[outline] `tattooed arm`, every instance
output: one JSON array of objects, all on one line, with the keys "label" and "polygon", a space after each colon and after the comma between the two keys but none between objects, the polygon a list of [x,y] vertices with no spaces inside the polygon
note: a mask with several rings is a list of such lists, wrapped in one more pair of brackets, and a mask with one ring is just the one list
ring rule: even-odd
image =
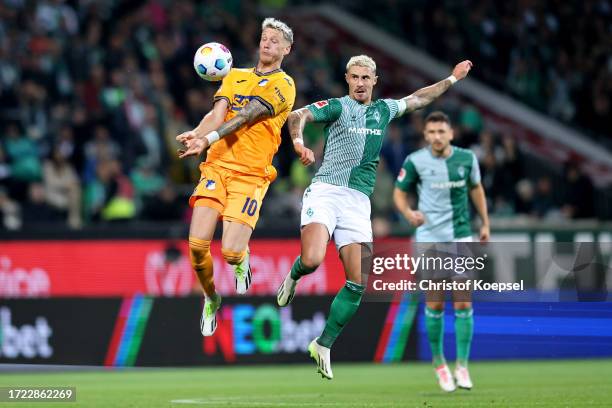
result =
[{"label": "tattooed arm", "polygon": [[228,121],[221,124],[216,131],[214,130],[206,134],[193,134],[186,138],[180,140],[186,148],[179,150],[179,158],[182,158],[200,154],[216,141],[236,131],[247,124],[251,124],[261,119],[272,115],[271,109],[258,99],[252,99],[249,103],[240,110],[237,115]]},{"label": "tattooed arm", "polygon": [[307,122],[313,122],[314,117],[310,110],[306,108],[301,108],[301,109],[291,112],[288,118],[287,123],[292,140],[295,152],[300,157],[300,161],[306,166],[307,166],[315,162],[314,155],[311,149],[305,147],[303,139],[303,131]]},{"label": "tattooed arm", "polygon": [[422,108],[430,104],[447,90],[453,83],[466,77],[472,66],[471,61],[466,60],[456,65],[452,71],[452,75],[447,78],[432,85],[420,89],[408,96],[400,100],[405,104],[405,109],[402,113],[408,113]]},{"label": "tattooed arm", "polygon": [[176,140],[184,145],[187,140],[198,137],[198,135],[206,135],[211,131],[218,128],[223,123],[229,104],[225,97],[214,101],[213,109],[206,114],[200,122],[197,127],[192,130],[187,131],[177,136]]}]

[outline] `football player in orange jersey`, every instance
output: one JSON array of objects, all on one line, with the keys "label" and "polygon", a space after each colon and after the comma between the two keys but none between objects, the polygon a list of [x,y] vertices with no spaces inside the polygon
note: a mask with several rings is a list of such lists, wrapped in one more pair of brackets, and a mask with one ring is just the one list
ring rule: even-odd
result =
[{"label": "football player in orange jersey", "polygon": [[[293,79],[280,69],[283,58],[290,52],[293,41],[293,31],[284,23],[271,17],[263,21],[259,50],[259,59],[256,67],[245,69],[233,68],[223,81],[215,96],[213,109],[205,116],[196,128],[176,137],[185,147],[179,151],[179,157],[198,156],[208,148],[206,161],[200,164],[201,178],[190,199],[193,212],[189,235],[189,246],[191,262],[205,294],[205,303],[200,323],[202,335],[211,336],[217,327],[216,314],[222,300],[215,290],[213,275],[213,265],[210,246],[218,219],[223,218],[222,254],[225,260],[233,266],[237,293],[245,294],[251,283],[248,243],[259,216],[260,207],[269,185],[276,178],[276,171],[271,163],[281,141],[281,129],[293,107],[296,92]],[[315,161],[311,150],[294,139],[294,148],[304,165],[308,165]]]}]

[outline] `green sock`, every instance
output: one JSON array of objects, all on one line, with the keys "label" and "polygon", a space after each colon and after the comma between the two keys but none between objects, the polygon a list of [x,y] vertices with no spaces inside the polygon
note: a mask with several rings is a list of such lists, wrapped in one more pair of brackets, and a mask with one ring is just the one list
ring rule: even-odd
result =
[{"label": "green sock", "polygon": [[298,256],[294,262],[293,266],[292,266],[290,274],[291,274],[291,278],[296,281],[300,279],[301,277],[309,274],[315,271],[317,269],[315,268],[307,268],[302,264],[301,260],[301,256]]},{"label": "green sock", "polygon": [[358,309],[365,287],[350,281],[347,281],[344,287],[337,294],[332,303],[329,316],[326,323],[325,329],[317,341],[322,346],[330,348],[345,326],[351,319]]},{"label": "green sock", "polygon": [[444,328],[444,310],[439,311],[425,307],[425,317],[428,340],[430,344],[432,354],[433,362],[436,367],[445,364],[445,360],[443,350]]},{"label": "green sock", "polygon": [[473,334],[473,324],[474,326],[473,311],[472,307],[465,309],[455,310],[455,329],[456,339],[457,363],[462,366],[467,367]]}]

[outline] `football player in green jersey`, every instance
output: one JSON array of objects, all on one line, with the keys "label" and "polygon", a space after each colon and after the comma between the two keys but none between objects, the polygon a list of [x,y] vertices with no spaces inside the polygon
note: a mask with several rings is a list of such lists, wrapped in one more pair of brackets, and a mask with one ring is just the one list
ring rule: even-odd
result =
[{"label": "football player in green jersey", "polygon": [[[468,198],[470,197],[482,221],[479,236],[481,242],[488,242],[490,231],[485,193],[482,186],[478,162],[473,152],[452,145],[453,133],[449,117],[442,112],[433,112],[425,118],[424,136],[429,145],[407,156],[397,179],[393,197],[397,208],[412,225],[416,228],[416,241],[424,247],[431,243],[472,242],[472,237]],[[453,378],[444,357],[443,349],[444,327],[444,291],[428,291],[425,312],[426,326],[436,375],[440,386],[444,391],[451,392],[458,387],[470,390],[473,386],[467,366],[473,332],[473,310],[469,293],[453,291],[455,316],[455,325],[457,360]],[[418,210],[413,210],[409,204],[408,193],[415,190],[418,195]],[[465,274],[455,274],[452,270],[450,279],[465,279]],[[460,244],[452,252],[462,250]]]},{"label": "football player in green jersey", "polygon": [[345,271],[346,283],[334,299],[323,333],[309,344],[309,352],[317,363],[319,371],[324,378],[333,379],[330,360],[330,349],[339,334],[355,313],[360,303],[364,290],[362,279],[362,252],[369,254],[371,250],[372,235],[369,198],[374,188],[379,155],[386,129],[391,120],[428,105],[458,81],[465,78],[473,64],[466,60],[456,65],[449,77],[399,100],[389,99],[373,99],[373,89],[377,82],[376,65],[373,59],[364,55],[351,57],[347,64],[345,77],[350,91],[347,96],[319,101],[291,113],[288,120],[289,129],[296,152],[306,158],[312,152],[303,145],[303,130],[306,122],[323,122],[327,124],[325,128],[325,144],[323,161],[311,184],[304,193],[301,217],[301,252],[279,289],[277,299],[279,306],[286,306],[293,299],[297,283],[301,277],[315,271],[324,258],[328,242],[333,237]]}]

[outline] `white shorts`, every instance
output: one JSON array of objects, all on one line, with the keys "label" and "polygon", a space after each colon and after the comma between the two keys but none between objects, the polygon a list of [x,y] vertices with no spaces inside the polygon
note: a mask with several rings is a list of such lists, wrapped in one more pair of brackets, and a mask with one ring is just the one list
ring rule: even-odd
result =
[{"label": "white shorts", "polygon": [[370,216],[371,208],[369,197],[359,191],[346,187],[319,182],[315,182],[308,187],[303,196],[301,216],[301,227],[313,223],[320,223],[326,226],[329,236],[333,238],[338,249],[346,245],[353,243],[372,242],[372,232]]}]

